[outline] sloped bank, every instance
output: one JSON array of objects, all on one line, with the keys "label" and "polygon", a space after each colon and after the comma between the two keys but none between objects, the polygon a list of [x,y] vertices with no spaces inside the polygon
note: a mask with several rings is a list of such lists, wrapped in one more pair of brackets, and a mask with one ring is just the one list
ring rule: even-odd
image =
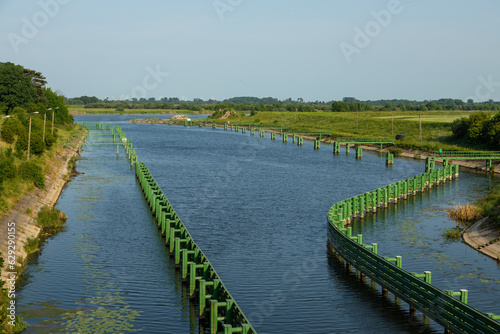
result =
[{"label": "sloped bank", "polygon": [[[12,312],[7,313],[7,307],[10,307],[13,300],[15,308],[15,297],[16,281],[26,265],[29,254],[29,248],[34,248],[30,244],[32,241],[39,238],[42,228],[35,219],[42,208],[53,208],[57,202],[64,186],[69,180],[69,176],[73,166],[72,162],[72,158],[76,156],[77,151],[75,146],[67,146],[57,158],[54,162],[54,166],[51,172],[44,178],[48,189],[42,190],[36,188],[24,196],[14,207],[11,212],[0,220],[0,248],[1,256],[4,261],[0,274],[0,281],[6,282],[3,287],[8,293],[2,295],[0,299],[0,311],[5,315],[16,312],[14,308]],[[2,323],[0,318],[0,333],[11,333],[14,329],[8,327],[15,323],[19,329],[24,327],[16,316],[15,322]],[[2,321],[7,321],[11,319],[7,318]],[[11,300],[6,299],[10,295]]]}]

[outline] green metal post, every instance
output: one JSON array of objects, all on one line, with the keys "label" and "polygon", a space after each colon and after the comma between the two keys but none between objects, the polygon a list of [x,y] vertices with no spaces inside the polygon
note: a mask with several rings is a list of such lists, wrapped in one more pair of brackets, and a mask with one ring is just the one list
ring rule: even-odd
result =
[{"label": "green metal post", "polygon": [[358,147],[357,149],[356,147],[356,159],[361,159],[362,157],[362,148]]}]

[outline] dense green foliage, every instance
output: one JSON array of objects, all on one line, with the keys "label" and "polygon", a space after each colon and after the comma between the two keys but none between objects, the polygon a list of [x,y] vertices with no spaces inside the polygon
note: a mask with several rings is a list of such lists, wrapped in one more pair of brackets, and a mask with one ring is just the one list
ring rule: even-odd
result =
[{"label": "dense green foliage", "polygon": [[[33,182],[39,188],[45,188],[45,178],[43,174],[43,169],[37,159],[25,161],[28,157],[28,141],[30,159],[40,156],[55,143],[58,135],[58,126],[73,123],[73,118],[69,113],[63,96],[58,95],[49,88],[45,87],[45,77],[40,73],[12,63],[0,63],[0,129],[2,150],[0,152],[0,190],[6,180],[16,178],[18,174],[23,179],[29,182]],[[52,117],[54,125],[52,128]]]},{"label": "dense green foliage", "polygon": [[24,179],[29,180],[34,182],[35,186],[41,189],[45,189],[45,178],[43,174],[42,168],[36,161],[32,160],[22,162],[19,168],[19,175]]},{"label": "dense green foliage", "polygon": [[479,207],[483,216],[488,216],[495,221],[499,228],[500,226],[500,185],[492,189],[486,196],[479,200],[477,204]]},{"label": "dense green foliage", "polygon": [[500,150],[500,112],[494,116],[488,113],[480,112],[457,120],[452,123],[452,131],[455,139],[465,141],[470,144],[487,147],[496,150]]},{"label": "dense green foliage", "polygon": [[279,111],[300,112],[323,111],[343,112],[364,111],[398,111],[461,110],[465,111],[476,110],[500,110],[500,103],[491,100],[483,103],[475,103],[471,100],[465,102],[458,99],[442,99],[431,101],[389,100],[361,101],[351,97],[346,97],[341,101],[333,101],[327,102],[323,101],[307,102],[300,98],[294,101],[290,98],[281,101],[277,98],[269,97],[262,98],[254,97],[234,97],[220,101],[211,99],[205,100],[198,98],[191,100],[181,100],[175,97],[157,99],[153,97],[147,99],[143,98],[135,98],[124,100],[101,100],[96,97],[81,96],[77,98],[66,99],[66,103],[73,105],[82,105],[86,108],[101,109],[115,109],[121,111],[127,109],[153,109],[207,111],[229,110],[254,112],[263,111]]},{"label": "dense green foliage", "polygon": [[32,104],[37,102],[38,98],[37,90],[33,84],[30,76],[25,74],[24,69],[22,66],[11,63],[0,63],[0,105],[6,106],[7,110],[11,110],[15,107],[21,107],[25,108]]}]

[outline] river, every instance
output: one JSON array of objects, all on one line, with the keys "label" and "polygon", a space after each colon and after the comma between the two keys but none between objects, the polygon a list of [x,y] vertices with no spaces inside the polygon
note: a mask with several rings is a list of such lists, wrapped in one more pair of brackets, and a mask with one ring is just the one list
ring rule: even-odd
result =
[{"label": "river", "polygon": [[[419,315],[410,318],[407,306],[359,281],[326,252],[326,214],[333,203],[423,172],[424,162],[397,158],[393,167],[386,167],[384,157],[365,151],[361,160],[354,159],[354,153],[333,155],[331,146],[325,145],[315,152],[312,142],[305,142],[303,147],[275,140],[220,129],[125,123],[133,116],[117,115],[77,115],[76,121],[107,121],[120,126],[133,144],[140,161],[144,161],[199,246],[208,257],[227,287],[258,333],[441,333],[444,329]],[[77,166],[78,175],[64,189],[56,207],[68,215],[67,228],[43,245],[41,254],[30,260],[24,274],[25,280],[18,295],[21,315],[30,325],[27,333],[65,332],[74,333],[110,333],[140,330],[144,333],[198,333],[203,330],[196,319],[196,306],[188,299],[121,147],[118,158],[112,146],[93,146],[87,145]],[[469,290],[469,304],[485,312],[500,313],[500,269],[495,261],[480,254],[460,241],[450,242],[440,235],[445,229],[455,226],[443,210],[451,205],[475,201],[498,181],[486,176],[461,172],[459,179],[434,189],[353,225],[353,233],[362,233],[364,243],[378,242],[380,254],[386,256],[403,255],[403,268],[414,272],[432,271],[433,284],[443,289],[457,290],[464,288]]]}]

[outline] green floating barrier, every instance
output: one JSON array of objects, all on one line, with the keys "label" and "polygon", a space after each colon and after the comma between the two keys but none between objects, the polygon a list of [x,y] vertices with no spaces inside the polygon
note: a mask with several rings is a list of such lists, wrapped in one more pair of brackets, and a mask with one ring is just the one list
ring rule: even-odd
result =
[{"label": "green floating barrier", "polygon": [[164,194],[159,187],[144,163],[140,162],[135,165],[136,175],[147,201],[156,220],[159,228],[166,239],[166,243],[169,248],[169,252],[173,255],[175,265],[181,272],[182,281],[189,282],[189,295],[193,298],[198,291],[200,318],[208,318],[210,323],[210,333],[218,333],[222,327],[226,333],[230,328],[233,333],[247,333],[251,334],[257,333],[223,284],[215,270],[201,250],[196,244]]},{"label": "green floating barrier", "polygon": [[398,256],[393,258],[379,256],[377,244],[363,245],[361,236],[352,237],[352,228],[344,226],[353,219],[371,212],[375,212],[377,207],[385,207],[407,197],[431,188],[434,184],[438,184],[458,177],[458,165],[446,165],[437,170],[431,168],[433,164],[429,163],[429,171],[410,178],[334,204],[329,211],[327,216],[328,236],[329,243],[335,253],[348,264],[352,264],[361,273],[382,286],[383,291],[390,291],[410,305],[411,314],[418,310],[434,320],[448,330],[455,333],[500,333],[500,320],[494,314],[485,314],[467,304],[468,296],[467,289],[459,292],[441,290],[431,284],[431,273],[426,271],[422,274],[410,273],[402,269],[402,258]]}]

